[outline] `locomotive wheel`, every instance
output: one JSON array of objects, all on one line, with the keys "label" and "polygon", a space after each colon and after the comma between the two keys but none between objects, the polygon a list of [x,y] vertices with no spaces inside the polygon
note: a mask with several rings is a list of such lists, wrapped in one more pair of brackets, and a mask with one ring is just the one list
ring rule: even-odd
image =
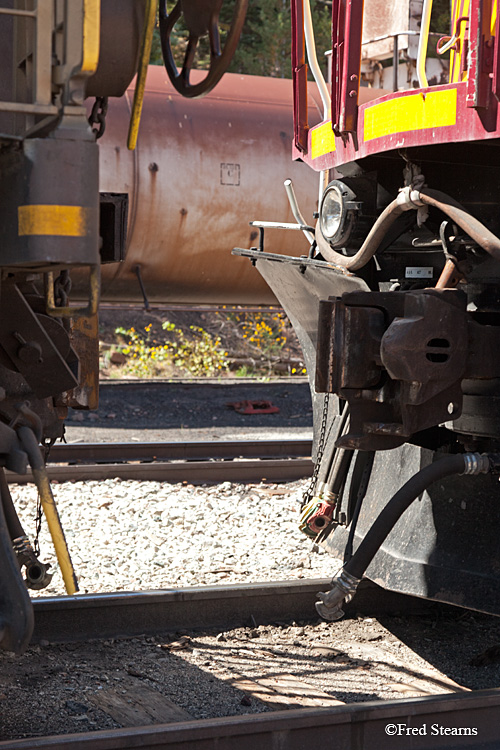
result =
[{"label": "locomotive wheel", "polygon": [[[166,70],[173,85],[182,96],[190,98],[201,97],[213,89],[227,69],[237,46],[245,18],[248,0],[236,0],[232,21],[224,47],[221,52],[219,28],[219,14],[224,0],[179,0],[171,12],[167,13],[166,0],[160,0],[159,11],[159,23],[162,52]],[[206,76],[201,82],[191,86],[189,79],[200,37],[208,33],[210,43],[210,66]],[[174,25],[183,15],[189,33],[188,42],[182,69],[178,72],[173,56],[170,40]]]}]

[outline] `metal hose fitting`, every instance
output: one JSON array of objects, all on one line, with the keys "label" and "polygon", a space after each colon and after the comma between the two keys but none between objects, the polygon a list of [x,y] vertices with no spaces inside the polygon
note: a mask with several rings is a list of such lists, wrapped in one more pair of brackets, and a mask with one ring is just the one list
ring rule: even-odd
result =
[{"label": "metal hose fitting", "polygon": [[350,601],[354,595],[361,580],[350,574],[343,568],[338,575],[332,579],[332,589],[327,592],[319,592],[317,597],[321,600],[316,602],[315,606],[318,613],[321,617],[328,621],[335,621],[340,619],[345,614],[341,606]]},{"label": "metal hose fitting", "polygon": [[477,475],[483,473],[485,474],[490,472],[491,468],[490,460],[488,454],[468,453],[464,453],[463,455],[465,467],[461,475]]},{"label": "metal hose fitting", "polygon": [[302,510],[299,523],[299,529],[308,536],[312,538],[316,538],[318,534],[326,529],[332,522],[335,509],[338,497],[338,493],[333,493],[325,483],[319,483],[317,492],[305,506]]},{"label": "metal hose fitting", "polygon": [[53,577],[53,573],[50,573],[51,564],[42,562],[37,558],[30,541],[26,534],[13,540],[12,545],[20,567],[25,566],[26,577],[25,582],[27,587],[36,590],[40,590],[47,587],[50,583]]}]

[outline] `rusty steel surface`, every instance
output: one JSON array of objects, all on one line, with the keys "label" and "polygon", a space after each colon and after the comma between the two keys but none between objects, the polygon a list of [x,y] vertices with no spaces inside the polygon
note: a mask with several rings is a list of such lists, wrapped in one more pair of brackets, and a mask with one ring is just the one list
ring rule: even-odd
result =
[{"label": "rusty steel surface", "polygon": [[[260,623],[269,623],[277,620],[314,618],[314,602],[318,591],[328,585],[328,579],[314,579],[306,581],[289,581],[203,586],[134,592],[126,591],[101,594],[82,594],[75,598],[66,596],[34,598],[35,628],[32,644],[47,640],[58,643],[83,642],[96,638],[127,637],[183,629],[230,628],[244,625],[253,618]],[[391,594],[386,599],[375,586],[379,600],[385,607],[397,612],[409,597]],[[362,587],[361,606],[367,607],[374,598],[374,586]]]},{"label": "rusty steel surface", "polygon": [[[183,302],[265,304],[275,303],[275,297],[246,259],[230,257],[232,248],[258,244],[257,230],[247,225],[252,219],[294,222],[283,185],[285,178],[293,180],[302,214],[309,220],[317,206],[318,178],[306,165],[291,162],[293,131],[292,104],[292,84],[290,80],[226,74],[213,92],[201,100],[185,100],[173,89],[163,68],[150,65],[138,144],[135,153],[126,150],[126,137],[130,112],[131,90],[124,97],[110,104],[105,135],[100,141],[100,191],[129,194],[128,248],[125,263],[103,266],[102,297],[104,301],[143,301],[136,270],[138,265],[148,300],[152,302]],[[307,254],[309,245],[302,232],[268,230],[267,241],[274,251],[294,255]],[[309,85],[309,117],[311,125],[319,121],[321,108],[312,97],[316,87]]]},{"label": "rusty steel surface", "polygon": [[[239,584],[193,586],[134,592],[128,591],[97,594],[82,594],[75,598],[66,596],[48,597],[43,596],[32,599],[35,615],[35,627],[32,643],[47,640],[54,643],[83,642],[97,638],[126,637],[185,629],[230,628],[244,625],[253,619],[262,624],[288,620],[315,619],[314,603],[318,592],[328,587],[329,579],[309,579]],[[345,604],[347,616],[376,616],[399,613],[447,615],[454,607],[385,590],[367,580],[363,580],[352,603]]]},{"label": "rusty steel surface", "polygon": [[[190,721],[147,727],[111,730],[43,738],[0,742],[0,750],[87,750],[123,750],[140,747],[144,750],[160,750],[164,748],[192,750],[275,750],[306,750],[310,748],[334,748],[338,750],[386,750],[392,747],[396,750],[410,747],[414,750],[445,748],[488,750],[497,750],[500,740],[498,713],[500,706],[500,690],[485,690],[474,693],[410,699],[402,701],[377,701],[330,708],[296,709],[236,717]],[[471,732],[464,735],[449,736],[439,730],[459,726]],[[422,731],[396,737],[398,724]]]}]

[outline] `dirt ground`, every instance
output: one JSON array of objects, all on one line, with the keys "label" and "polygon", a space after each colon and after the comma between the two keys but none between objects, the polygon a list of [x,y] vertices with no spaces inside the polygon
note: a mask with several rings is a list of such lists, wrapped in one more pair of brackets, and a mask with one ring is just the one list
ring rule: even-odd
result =
[{"label": "dirt ground", "polygon": [[167,633],[124,640],[62,645],[45,643],[31,648],[22,658],[0,653],[0,740],[177,721],[191,717],[196,719],[311,706],[325,706],[382,699],[386,700],[498,686],[500,680],[499,649],[485,653],[485,649],[500,641],[500,619],[448,609],[445,614],[346,619],[339,622],[255,624],[225,632],[206,631]]}]

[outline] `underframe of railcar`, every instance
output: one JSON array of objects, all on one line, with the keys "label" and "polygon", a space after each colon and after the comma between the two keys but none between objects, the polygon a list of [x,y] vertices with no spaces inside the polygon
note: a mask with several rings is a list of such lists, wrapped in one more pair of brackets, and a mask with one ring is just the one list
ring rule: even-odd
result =
[{"label": "underframe of railcar", "polygon": [[[343,436],[343,445],[353,449],[331,523],[316,538],[333,556],[347,563],[388,501],[421,468],[447,455],[469,451],[495,453],[500,450],[500,368],[491,352],[500,351],[500,264],[453,226],[453,240],[465,260],[465,278],[458,288],[429,292],[439,279],[447,259],[446,249],[439,243],[440,229],[448,217],[432,208],[425,222],[418,227],[416,210],[407,212],[395,222],[373,260],[354,274],[316,257],[298,260],[272,257],[272,243],[262,251],[246,251],[287,312],[299,336],[307,363],[314,406],[316,448],[325,421],[323,457],[330,455],[339,436],[340,412],[347,402],[351,410],[351,435]],[[425,490],[397,522],[366,571],[368,578],[389,589],[500,615],[500,550],[499,477],[489,473],[485,476],[445,478]],[[500,234],[497,190],[500,183],[500,141],[494,140],[419,146],[382,152],[338,166],[334,175],[363,199],[361,223],[366,222],[365,229],[404,185],[404,169],[423,175],[427,186],[447,193],[496,235]],[[325,395],[331,390],[332,369],[367,371],[380,364],[379,353],[366,331],[372,309],[384,318],[383,329],[397,317],[388,300],[411,294],[430,303],[421,307],[429,341],[446,339],[450,353],[460,352],[470,377],[453,376],[453,356],[441,365],[449,371],[438,397],[422,398],[412,435],[392,435],[394,414],[399,414],[401,392],[389,394],[379,383],[341,390],[336,396],[331,391],[325,420]],[[339,334],[329,319],[328,301],[343,299],[369,315],[351,326],[341,350],[325,342]],[[360,438],[352,427],[374,419],[371,409],[376,400],[379,437]],[[462,310],[453,324],[433,307],[436,295]],[[424,367],[414,379],[424,392],[428,375]],[[443,417],[443,409],[452,402],[456,411]],[[414,269],[426,269],[421,279]]]}]

